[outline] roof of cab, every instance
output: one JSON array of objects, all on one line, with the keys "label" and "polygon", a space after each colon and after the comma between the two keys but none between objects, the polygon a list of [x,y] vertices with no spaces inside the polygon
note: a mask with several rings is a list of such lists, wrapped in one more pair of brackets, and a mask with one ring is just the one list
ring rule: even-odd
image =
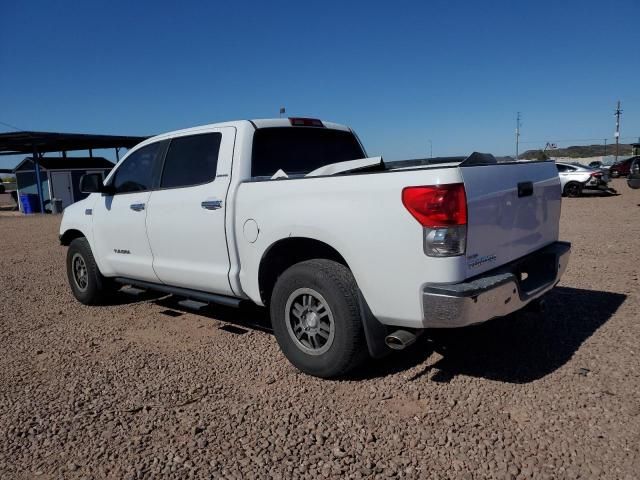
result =
[{"label": "roof of cab", "polygon": [[[288,127],[292,127],[291,120],[290,118],[274,118],[270,119],[256,119],[250,120],[256,128]],[[337,130],[350,131],[349,127],[339,124],[322,120],[321,121],[325,128]],[[310,128],[308,127],[301,127],[304,128]]]},{"label": "roof of cab", "polygon": [[[250,126],[254,128],[293,127],[290,118],[274,118],[270,119],[264,119],[242,120],[223,122],[208,124],[167,132],[151,137],[135,146],[136,149],[154,142],[178,136],[202,133],[212,128],[229,127],[242,128],[246,128]],[[332,122],[322,121],[325,128],[346,131],[350,131],[349,127]],[[319,127],[297,126],[295,128],[321,128]]]}]

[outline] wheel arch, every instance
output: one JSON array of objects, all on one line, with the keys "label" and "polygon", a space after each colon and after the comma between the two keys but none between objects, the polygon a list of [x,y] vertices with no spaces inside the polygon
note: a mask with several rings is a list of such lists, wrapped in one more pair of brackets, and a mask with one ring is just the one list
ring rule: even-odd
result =
[{"label": "wheel arch", "polygon": [[77,238],[87,237],[83,232],[78,229],[70,228],[65,231],[59,238],[61,245],[65,246],[69,246],[72,241]]},{"label": "wheel arch", "polygon": [[307,260],[319,258],[333,260],[350,268],[342,254],[336,249],[323,241],[307,237],[289,237],[275,241],[264,252],[260,261],[258,272],[258,284],[261,299],[265,306],[269,304],[273,288],[279,276],[287,269],[297,263]]}]

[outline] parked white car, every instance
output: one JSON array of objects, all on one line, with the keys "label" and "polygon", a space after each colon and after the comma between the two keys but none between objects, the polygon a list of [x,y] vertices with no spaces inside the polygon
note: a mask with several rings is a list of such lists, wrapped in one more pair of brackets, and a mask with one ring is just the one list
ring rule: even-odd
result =
[{"label": "parked white car", "polygon": [[610,179],[608,173],[600,169],[596,169],[582,165],[559,162],[555,162],[561,183],[563,195],[570,197],[575,197],[580,196],[585,189],[592,190],[609,191],[608,183]]},{"label": "parked white car", "polygon": [[61,243],[68,246],[67,271],[72,292],[82,304],[103,303],[108,293],[123,283],[192,299],[237,306],[244,300],[269,308],[275,336],[286,357],[303,372],[322,377],[342,376],[370,355],[378,357],[412,343],[424,329],[461,327],[509,314],[538,299],[558,282],[568,263],[571,245],[558,241],[561,189],[554,162],[518,162],[497,164],[491,155],[473,154],[467,160],[390,170],[379,157],[369,159],[356,135],[348,127],[315,119],[291,118],[221,123],[168,133],[144,141],[129,152],[103,182],[100,175],[84,175],[80,187],[91,196],[65,209],[60,229]]}]

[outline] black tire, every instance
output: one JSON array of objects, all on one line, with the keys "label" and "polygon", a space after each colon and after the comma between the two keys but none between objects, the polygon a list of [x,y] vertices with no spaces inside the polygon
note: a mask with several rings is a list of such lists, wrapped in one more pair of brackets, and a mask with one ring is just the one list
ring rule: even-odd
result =
[{"label": "black tire", "polygon": [[[272,326],[279,345],[286,358],[298,369],[310,375],[325,378],[343,376],[359,366],[368,356],[365,337],[361,319],[358,298],[358,289],[354,278],[347,266],[325,259],[313,259],[296,264],[288,269],[278,278],[271,296],[270,310]],[[312,349],[310,336],[301,330],[313,328],[309,326],[297,328],[303,337],[296,340],[293,323],[308,325],[307,315],[312,315],[314,324],[321,325],[323,316],[325,322],[323,334],[327,335],[327,324],[333,324],[332,333],[323,345],[323,337],[319,337],[320,331],[315,336],[321,343],[315,342]],[[301,316],[296,317],[296,307],[304,307],[304,296],[310,296],[308,307]],[[328,308],[328,314],[317,315],[317,312],[325,312],[323,301]],[[313,310],[313,300],[317,309]],[[302,343],[309,343],[306,347]],[[302,298],[300,302],[295,301]]]},{"label": "black tire", "polygon": [[568,197],[579,197],[582,193],[583,185],[577,182],[570,182],[565,185],[563,194]]},{"label": "black tire", "polygon": [[[73,240],[70,244],[67,252],[66,263],[68,281],[74,295],[77,300],[86,305],[93,305],[105,303],[108,298],[115,290],[113,282],[101,274],[96,264],[90,247],[88,242],[84,236]],[[76,268],[82,270],[84,264],[84,276],[80,275],[75,272]]]}]

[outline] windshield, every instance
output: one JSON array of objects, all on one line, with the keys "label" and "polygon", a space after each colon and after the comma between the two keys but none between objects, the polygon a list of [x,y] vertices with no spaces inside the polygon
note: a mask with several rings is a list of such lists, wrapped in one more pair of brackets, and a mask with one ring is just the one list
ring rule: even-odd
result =
[{"label": "windshield", "polygon": [[271,177],[279,170],[283,170],[287,175],[298,174],[304,175],[323,166],[340,162],[365,158],[365,154],[353,132],[311,127],[274,127],[257,129],[254,135],[252,155],[252,169],[251,176],[256,177]]}]

